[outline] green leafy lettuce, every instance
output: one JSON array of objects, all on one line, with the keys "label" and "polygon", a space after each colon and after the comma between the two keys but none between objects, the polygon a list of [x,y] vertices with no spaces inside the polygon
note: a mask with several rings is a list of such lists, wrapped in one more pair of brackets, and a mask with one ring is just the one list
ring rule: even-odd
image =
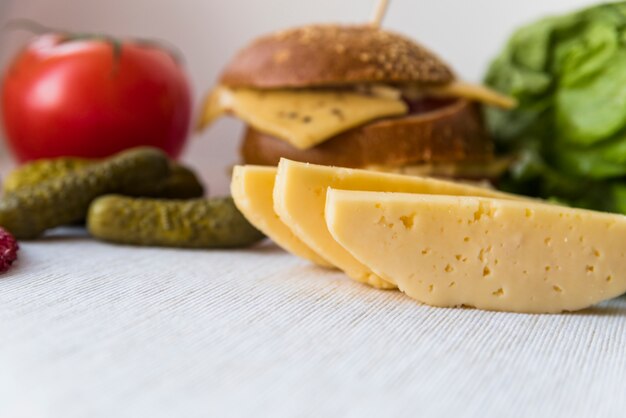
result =
[{"label": "green leafy lettuce", "polygon": [[498,151],[505,154],[513,153],[518,157],[502,182],[502,189],[550,199],[574,206],[617,212],[626,213],[626,2],[599,5],[568,15],[547,18],[521,28],[514,33],[499,56],[493,61],[486,76],[486,83],[498,90],[516,98],[520,105],[512,111],[487,109],[487,120],[496,141]]}]

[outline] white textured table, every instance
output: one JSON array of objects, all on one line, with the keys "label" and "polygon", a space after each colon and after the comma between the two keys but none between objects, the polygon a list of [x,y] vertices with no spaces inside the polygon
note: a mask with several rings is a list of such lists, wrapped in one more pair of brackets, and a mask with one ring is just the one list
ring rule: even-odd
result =
[{"label": "white textured table", "polygon": [[243,251],[183,251],[163,249],[139,249],[98,243],[85,238],[60,237],[22,245],[20,265],[0,278],[0,418],[81,417],[426,417],[622,417],[626,415],[626,300],[618,299],[582,313],[550,316],[496,313],[465,309],[440,309],[421,306],[397,292],[377,291],[347,280],[342,274],[317,268],[286,254],[269,244]]}]

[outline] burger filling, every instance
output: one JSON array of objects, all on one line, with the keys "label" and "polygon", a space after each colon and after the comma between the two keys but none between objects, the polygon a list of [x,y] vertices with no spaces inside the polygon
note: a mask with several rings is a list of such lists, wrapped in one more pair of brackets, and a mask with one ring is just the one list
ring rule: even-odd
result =
[{"label": "burger filling", "polygon": [[291,89],[263,90],[248,88],[230,88],[221,86],[214,90],[207,99],[200,126],[208,125],[216,118],[226,113],[233,114],[260,131],[286,141],[296,148],[304,150],[315,146],[343,132],[379,119],[429,112],[444,107],[460,97],[465,97],[493,104],[507,106],[506,99],[482,87],[456,82],[445,86],[431,87],[412,87],[401,89],[383,85],[363,85],[352,88],[320,89]]},{"label": "burger filling", "polygon": [[330,91],[324,90],[276,90],[266,91],[250,89],[232,89],[221,87],[213,92],[205,116],[205,122],[224,113],[232,113],[258,130],[286,141],[298,149],[308,149],[340,133],[380,118],[404,115],[410,110],[408,106],[401,98],[384,97],[347,90]]}]

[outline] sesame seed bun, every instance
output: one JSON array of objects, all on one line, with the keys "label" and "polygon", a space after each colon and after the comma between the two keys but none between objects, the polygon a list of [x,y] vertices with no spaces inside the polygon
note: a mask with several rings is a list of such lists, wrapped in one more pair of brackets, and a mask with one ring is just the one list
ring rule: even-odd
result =
[{"label": "sesame seed bun", "polygon": [[319,164],[358,168],[373,166],[399,167],[403,165],[425,163],[450,163],[474,161],[489,161],[493,155],[493,147],[481,118],[479,106],[475,102],[459,99],[439,110],[397,118],[388,118],[361,126],[338,135],[312,148],[305,150],[298,149],[286,142],[248,127],[241,149],[241,154],[244,162],[249,164],[276,165],[282,157],[298,161]]},{"label": "sesame seed bun", "polygon": [[311,25],[283,31],[259,38],[239,52],[223,72],[220,83],[229,87],[274,88],[299,88],[378,83],[398,85],[405,84],[446,84],[453,80],[454,76],[450,68],[433,53],[406,37],[368,25]]}]

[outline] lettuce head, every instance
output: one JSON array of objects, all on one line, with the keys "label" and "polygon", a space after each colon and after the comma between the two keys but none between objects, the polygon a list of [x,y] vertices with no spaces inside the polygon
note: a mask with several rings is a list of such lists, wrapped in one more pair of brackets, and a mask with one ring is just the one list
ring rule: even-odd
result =
[{"label": "lettuce head", "polygon": [[518,29],[492,63],[485,78],[486,84],[517,99],[520,106],[511,111],[487,109],[487,121],[495,140],[498,152],[516,155],[515,162],[502,182],[502,187],[510,191],[541,197],[580,207],[626,213],[626,1],[599,5],[570,14],[546,18]]}]

